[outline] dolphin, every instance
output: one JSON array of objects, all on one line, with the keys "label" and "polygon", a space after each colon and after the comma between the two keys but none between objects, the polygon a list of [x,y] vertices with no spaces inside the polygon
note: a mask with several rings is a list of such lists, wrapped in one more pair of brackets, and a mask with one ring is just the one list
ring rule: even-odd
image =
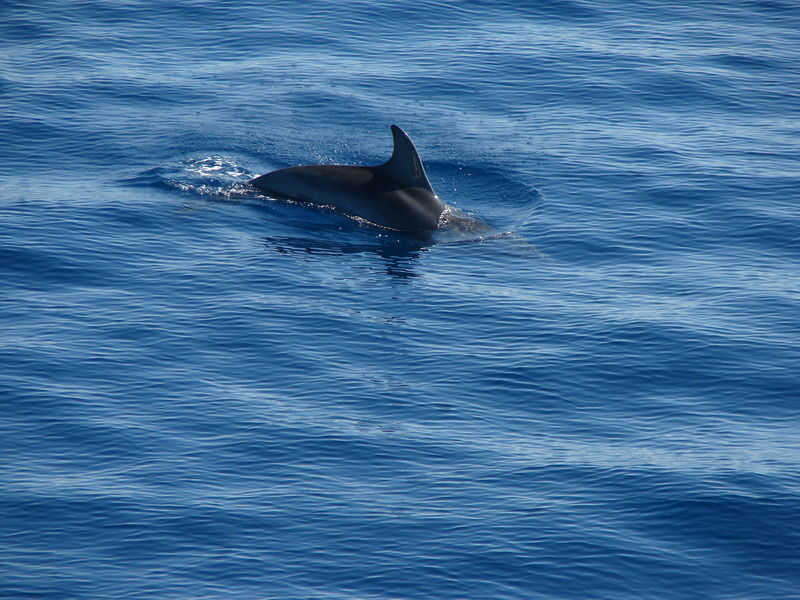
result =
[{"label": "dolphin", "polygon": [[260,176],[249,181],[252,186],[269,195],[338,209],[349,216],[358,218],[380,227],[402,232],[421,234],[437,229],[440,217],[446,206],[433,190],[413,142],[399,126],[391,125],[394,142],[393,152],[388,162],[375,166],[313,165],[284,168]]}]

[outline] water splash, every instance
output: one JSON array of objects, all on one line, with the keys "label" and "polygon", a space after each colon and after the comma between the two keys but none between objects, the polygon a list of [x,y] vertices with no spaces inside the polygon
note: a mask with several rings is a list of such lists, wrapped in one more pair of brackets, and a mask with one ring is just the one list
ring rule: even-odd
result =
[{"label": "water splash", "polygon": [[244,177],[253,178],[250,174],[233,160],[227,157],[215,156],[211,156],[189,162],[186,167],[186,171],[195,173],[203,177],[224,177],[239,178]]},{"label": "water splash", "polygon": [[182,191],[222,200],[240,200],[252,194],[252,188],[247,183],[254,175],[232,158],[212,155],[183,162],[171,172],[162,172],[160,184]]}]

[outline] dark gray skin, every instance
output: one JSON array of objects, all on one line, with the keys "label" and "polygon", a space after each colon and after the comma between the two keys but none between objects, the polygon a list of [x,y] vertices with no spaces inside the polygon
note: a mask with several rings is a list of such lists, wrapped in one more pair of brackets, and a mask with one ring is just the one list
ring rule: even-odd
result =
[{"label": "dark gray skin", "polygon": [[251,180],[250,184],[268,195],[335,208],[350,216],[358,217],[378,226],[393,230],[418,234],[432,231],[438,227],[439,219],[446,206],[433,191],[415,147],[406,133],[396,125],[392,125],[394,144],[393,154],[386,163],[371,167],[328,165],[299,166],[277,170]]}]

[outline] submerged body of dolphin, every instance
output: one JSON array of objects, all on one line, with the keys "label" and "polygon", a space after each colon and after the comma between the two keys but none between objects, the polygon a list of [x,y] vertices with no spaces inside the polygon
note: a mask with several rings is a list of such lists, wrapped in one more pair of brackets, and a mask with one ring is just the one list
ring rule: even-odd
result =
[{"label": "submerged body of dolphin", "polygon": [[265,174],[250,181],[253,186],[268,194],[314,204],[334,207],[351,216],[358,217],[378,226],[402,232],[423,233],[436,229],[441,215],[446,207],[433,190],[415,147],[406,133],[396,125],[391,126],[395,146],[391,157],[386,163],[370,167],[331,165],[316,165],[285,168]]}]

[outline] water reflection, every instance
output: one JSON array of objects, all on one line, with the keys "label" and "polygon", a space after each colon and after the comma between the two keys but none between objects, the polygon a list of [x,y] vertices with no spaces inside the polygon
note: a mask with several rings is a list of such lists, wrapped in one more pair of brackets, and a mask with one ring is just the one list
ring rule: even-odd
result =
[{"label": "water reflection", "polygon": [[339,240],[284,236],[275,236],[264,239],[264,245],[271,250],[282,254],[318,256],[340,256],[360,254],[373,254],[383,259],[386,273],[398,279],[406,279],[420,276],[415,269],[415,264],[423,252],[429,249],[430,241],[422,240],[411,237],[382,235],[371,242],[356,243]]}]

